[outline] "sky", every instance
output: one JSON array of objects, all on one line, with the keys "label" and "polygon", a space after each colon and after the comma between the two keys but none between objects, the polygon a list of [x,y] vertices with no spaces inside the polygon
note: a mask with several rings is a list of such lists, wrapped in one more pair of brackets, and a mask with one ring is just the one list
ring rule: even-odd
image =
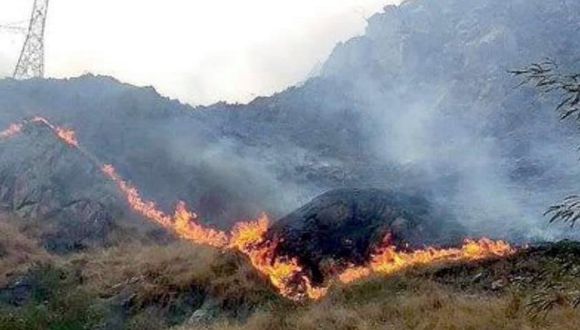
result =
[{"label": "sky", "polygon": [[[266,96],[303,81],[319,68],[337,43],[364,33],[367,18],[388,4],[400,2],[396,0],[127,0],[51,0],[46,33],[46,76],[60,78],[79,76],[87,72],[114,76],[122,81],[141,86],[154,86],[160,93],[194,105],[223,101],[245,103],[258,96]],[[0,77],[11,76],[24,36],[12,33],[0,32]],[[0,25],[25,20],[29,17],[33,0],[0,0]]]}]

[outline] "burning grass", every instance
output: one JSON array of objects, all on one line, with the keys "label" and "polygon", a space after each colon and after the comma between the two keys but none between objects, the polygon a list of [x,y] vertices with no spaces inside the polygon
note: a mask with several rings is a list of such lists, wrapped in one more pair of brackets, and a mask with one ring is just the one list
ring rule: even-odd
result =
[{"label": "burning grass", "polygon": [[[292,302],[277,295],[276,290],[264,276],[253,267],[248,259],[241,254],[182,242],[176,242],[166,246],[130,244],[105,250],[88,252],[55,262],[55,267],[33,269],[31,278],[49,278],[39,282],[50,287],[41,291],[51,293],[48,299],[38,300],[33,307],[46,306],[50,311],[40,323],[51,327],[53,319],[62,322],[86,322],[93,324],[107,324],[117,317],[114,311],[124,316],[123,327],[131,329],[161,329],[186,323],[196,310],[203,310],[207,318],[189,325],[177,326],[178,330],[201,329],[412,329],[422,328],[445,329],[538,329],[542,328],[567,329],[580,321],[580,311],[572,308],[567,304],[556,305],[545,317],[534,317],[529,314],[528,304],[545,282],[553,282],[561,275],[561,266],[569,262],[580,265],[580,249],[523,250],[507,258],[419,264],[388,275],[375,274],[350,284],[334,284],[323,299],[315,301]],[[30,307],[12,310],[13,317],[8,320],[10,325],[31,321]],[[65,310],[76,310],[68,304],[77,304],[83,296],[81,309],[70,315]]]},{"label": "burning grass", "polygon": [[[101,169],[103,174],[115,183],[125,197],[128,204],[134,212],[172,232],[177,236],[194,244],[201,244],[227,250],[233,250],[245,254],[250,260],[255,269],[264,274],[277,289],[278,293],[287,298],[298,301],[307,298],[317,300],[325,296],[328,290],[326,286],[314,287],[310,278],[296,258],[276,255],[277,242],[265,240],[269,226],[269,222],[266,216],[254,221],[238,222],[230,233],[206,227],[202,224],[195,213],[189,211],[183,201],[177,204],[174,215],[168,215],[158,208],[155,202],[144,200],[137,188],[122,178],[111,164],[102,164],[93,156],[81,150],[74,131],[53,125],[48,120],[41,117],[35,117],[31,121],[43,124],[50,128],[58,138],[68,145],[78,149]],[[391,243],[388,234],[384,243],[373,255],[369,265],[353,266],[336,270],[337,276],[335,280],[346,284],[370,276],[375,273],[389,274],[420,264],[426,264],[443,261],[472,260],[484,259],[490,257],[511,255],[515,250],[508,244],[484,239],[477,241],[466,241],[463,247],[456,249],[438,249],[430,247],[423,250],[408,253],[399,251]]]},{"label": "burning grass", "polygon": [[[32,315],[15,308],[5,321],[14,328],[27,322],[43,324],[47,327],[74,327],[107,322],[107,315],[99,307],[104,306],[130,316],[126,323],[140,329],[156,329],[183,322],[195,310],[209,307],[227,321],[212,323],[211,329],[375,329],[430,328],[439,329],[490,328],[569,328],[580,322],[578,312],[569,308],[563,299],[554,300],[551,313],[544,318],[531,317],[524,311],[525,301],[535,294],[537,276],[524,285],[512,275],[517,270],[516,263],[496,261],[513,256],[516,250],[505,242],[486,240],[468,241],[460,248],[445,249],[427,248],[416,251],[399,251],[387,241],[372,254],[369,264],[337,269],[335,278],[322,287],[314,287],[297,260],[275,255],[276,243],[264,240],[270,224],[266,218],[238,223],[231,232],[223,232],[202,226],[195,213],[188,211],[184,203],[178,203],[175,214],[169,215],[158,209],[154,202],[143,200],[138,190],[120,177],[112,166],[100,164],[92,155],[82,152],[100,167],[105,175],[116,183],[134,212],[171,231],[185,241],[167,246],[148,246],[130,244],[98,252],[94,251],[57,263],[58,270],[40,268],[32,272],[32,278],[53,274],[55,287],[44,290],[52,293],[48,300],[31,300]],[[25,256],[35,256],[34,244],[0,227],[10,248],[5,250],[24,251]],[[58,128],[40,117],[32,120],[48,125],[63,142],[74,148],[80,147],[73,130]],[[14,259],[7,258],[1,270],[25,262],[17,252]],[[38,323],[34,320],[36,308],[47,308],[51,311]],[[21,131],[15,126],[0,134],[7,138]],[[480,287],[481,279],[494,279],[490,286]],[[476,265],[471,269],[463,271],[462,265]],[[51,313],[61,316],[55,324]],[[488,263],[487,268],[477,269],[484,261]],[[280,298],[275,292],[295,301]],[[83,308],[75,310],[75,301]],[[79,311],[69,316],[68,310]],[[544,274],[544,270],[536,270],[537,274]],[[460,265],[450,267],[449,262]]]},{"label": "burning grass", "polygon": [[[579,249],[571,255],[556,245],[557,251],[527,250],[511,257],[492,260],[474,261],[414,267],[386,277],[376,275],[348,285],[332,287],[325,299],[303,305],[296,305],[291,308],[277,308],[256,313],[245,322],[226,320],[209,325],[199,324],[179,327],[178,330],[210,329],[215,330],[244,329],[256,330],[261,329],[362,329],[552,329],[574,329],[580,321],[580,310],[574,308],[568,303],[557,304],[550,312],[539,317],[530,314],[529,304],[544,284],[552,282],[560,276],[561,268],[568,260],[580,265]],[[563,292],[576,288],[580,279],[564,283]]]}]

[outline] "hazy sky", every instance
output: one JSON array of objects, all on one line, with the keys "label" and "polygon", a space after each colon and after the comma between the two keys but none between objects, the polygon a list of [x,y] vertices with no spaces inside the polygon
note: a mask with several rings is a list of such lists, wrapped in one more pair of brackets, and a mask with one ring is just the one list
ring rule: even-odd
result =
[{"label": "hazy sky", "polygon": [[[258,95],[267,95],[304,80],[329,54],[336,43],[362,33],[368,17],[390,3],[399,2],[394,0],[148,0],[51,0],[48,17],[46,63],[47,75],[51,77],[70,77],[89,72],[112,75],[123,81],[139,85],[153,85],[163,94],[194,104],[206,104],[221,100],[246,102]],[[23,36],[0,32],[0,76],[10,75],[18,56]],[[0,0],[0,24],[28,19],[33,0]]]}]

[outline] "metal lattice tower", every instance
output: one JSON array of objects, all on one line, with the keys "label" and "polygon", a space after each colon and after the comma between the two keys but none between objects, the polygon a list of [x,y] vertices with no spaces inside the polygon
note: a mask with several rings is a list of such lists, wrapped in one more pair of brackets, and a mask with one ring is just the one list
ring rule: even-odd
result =
[{"label": "metal lattice tower", "polygon": [[31,17],[29,23],[27,35],[13,76],[16,79],[43,78],[44,76],[44,34],[49,0],[35,0]]}]

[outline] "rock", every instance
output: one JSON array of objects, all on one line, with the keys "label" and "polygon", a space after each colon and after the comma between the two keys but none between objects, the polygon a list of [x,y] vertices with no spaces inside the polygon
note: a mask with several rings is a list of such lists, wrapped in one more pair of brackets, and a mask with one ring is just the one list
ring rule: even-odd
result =
[{"label": "rock", "polygon": [[189,319],[187,323],[188,325],[192,325],[203,324],[207,322],[208,317],[208,313],[206,310],[202,309],[197,309],[192,315]]},{"label": "rock", "polygon": [[295,258],[311,273],[315,282],[322,282],[326,272],[324,264],[333,264],[335,260],[343,263],[362,264],[368,261],[371,254],[388,234],[392,243],[402,249],[420,247],[427,245],[447,245],[461,242],[462,234],[461,227],[436,210],[423,198],[375,189],[339,189],[323,194],[301,208],[276,222],[271,228],[268,234],[269,240],[278,242],[277,254]]},{"label": "rock", "polygon": [[14,306],[22,306],[26,304],[31,298],[33,288],[33,284],[29,278],[24,277],[17,280],[11,284],[7,287],[0,290],[0,302]]},{"label": "rock", "polygon": [[217,319],[217,317],[220,313],[221,309],[218,304],[217,304],[211,300],[205,302],[202,307],[196,310],[187,321],[187,325],[193,326],[206,325]]},{"label": "rock", "polygon": [[109,236],[116,228],[114,218],[124,216],[123,203],[114,184],[108,181],[101,172],[100,167],[80,151],[62,142],[45,123],[32,122],[25,125],[22,133],[7,140],[0,141],[0,206],[3,211],[15,214],[20,218],[26,220],[28,225],[37,229],[35,234],[47,250],[61,254],[93,247],[107,246]]},{"label": "rock", "polygon": [[491,285],[491,289],[495,291],[504,288],[506,284],[504,280],[502,279],[501,279],[494,281]]}]

